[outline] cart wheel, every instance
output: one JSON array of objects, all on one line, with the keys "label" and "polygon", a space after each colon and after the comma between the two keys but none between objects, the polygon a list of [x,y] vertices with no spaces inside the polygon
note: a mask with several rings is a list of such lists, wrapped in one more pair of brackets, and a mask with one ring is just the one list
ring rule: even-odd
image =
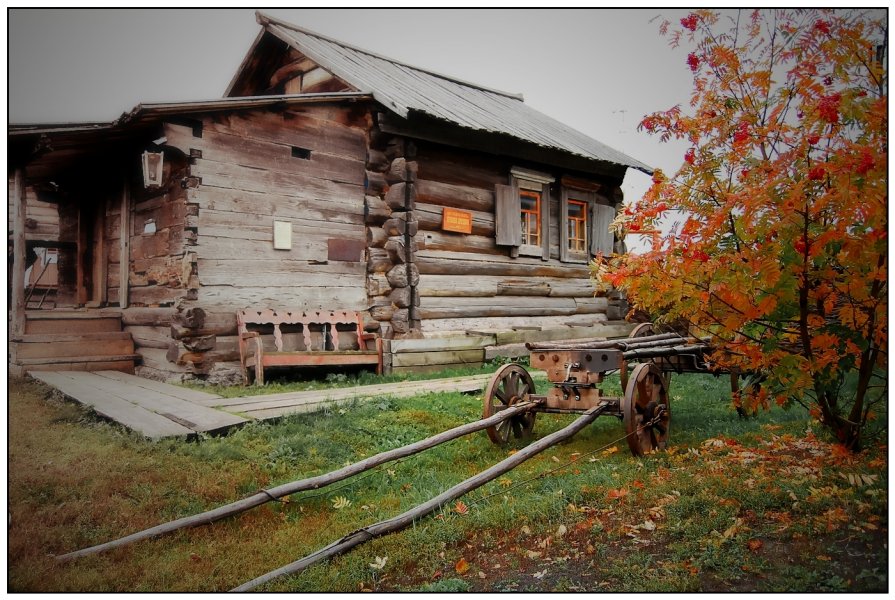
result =
[{"label": "cart wheel", "polygon": [[670,419],[670,408],[667,384],[660,369],[652,363],[644,363],[636,366],[628,382],[622,402],[623,421],[629,447],[634,456],[642,456],[650,451],[667,449]]},{"label": "cart wheel", "polygon": [[[535,392],[534,384],[530,375],[521,365],[513,363],[501,367],[492,377],[485,391],[482,418],[487,418],[497,413],[502,409],[527,400],[529,395]],[[501,446],[508,442],[511,430],[515,438],[529,437],[533,429],[536,415],[534,412],[527,412],[513,417],[485,430],[492,442]]]},{"label": "cart wheel", "polygon": [[629,334],[629,338],[644,337],[656,334],[656,332],[651,322],[639,323]]}]

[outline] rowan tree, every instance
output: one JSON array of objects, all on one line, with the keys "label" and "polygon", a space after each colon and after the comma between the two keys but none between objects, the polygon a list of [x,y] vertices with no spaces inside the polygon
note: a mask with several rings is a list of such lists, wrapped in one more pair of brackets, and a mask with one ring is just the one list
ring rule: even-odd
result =
[{"label": "rowan tree", "polygon": [[[884,14],[835,10],[763,10],[727,13],[699,10],[675,23],[664,22],[660,29],[674,48],[684,49],[694,82],[689,104],[645,116],[639,127],[664,142],[676,138],[690,143],[680,169],[672,178],[656,171],[650,190],[621,213],[613,225],[619,233],[634,232],[648,236],[650,248],[641,254],[613,256],[594,264],[598,280],[626,292],[633,307],[670,321],[687,321],[693,333],[710,337],[716,350],[711,357],[713,367],[761,376],[763,383],[734,400],[757,406],[801,402],[849,448],[858,449],[863,428],[874,416],[874,405],[886,401],[887,331],[887,23]],[[663,233],[658,221],[676,213],[678,225]]]}]

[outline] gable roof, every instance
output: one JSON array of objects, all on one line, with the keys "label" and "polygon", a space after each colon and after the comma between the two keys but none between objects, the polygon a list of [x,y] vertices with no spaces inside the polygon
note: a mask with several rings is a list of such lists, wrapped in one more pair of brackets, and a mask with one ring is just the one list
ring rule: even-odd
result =
[{"label": "gable roof", "polygon": [[[257,12],[256,16],[265,31],[286,43],[359,92],[370,93],[376,101],[403,118],[407,118],[413,113],[420,113],[464,128],[506,135],[547,148],[563,151],[589,159],[637,169],[651,175],[653,170],[647,165],[588,136],[526,105],[520,95],[502,92],[422,69],[360,49]],[[226,94],[229,95],[240,74],[238,72]]]}]

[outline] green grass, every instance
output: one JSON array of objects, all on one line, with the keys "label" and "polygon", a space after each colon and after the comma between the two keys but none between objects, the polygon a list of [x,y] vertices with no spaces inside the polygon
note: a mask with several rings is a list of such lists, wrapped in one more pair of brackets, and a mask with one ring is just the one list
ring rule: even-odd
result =
[{"label": "green grass", "polygon": [[[886,588],[887,473],[885,447],[875,447],[858,456],[840,455],[801,409],[775,409],[744,420],[731,409],[727,379],[698,374],[672,377],[671,451],[636,460],[629,455],[619,420],[604,416],[569,442],[554,447],[462,499],[470,511],[463,516],[447,508],[400,533],[380,538],[298,574],[273,581],[264,590],[320,592],[395,591],[878,591]],[[315,551],[359,527],[399,514],[504,458],[525,442],[499,449],[483,433],[470,435],[318,491],[294,494],[287,503],[272,503],[224,521],[61,566],[48,556],[103,542],[168,520],[212,508],[267,487],[318,474],[479,418],[481,397],[451,393],[426,394],[404,399],[380,398],[314,414],[249,425],[224,437],[204,437],[196,443],[144,441],[72,404],[47,396],[46,388],[30,381],[10,380],[9,501],[13,524],[9,531],[8,589],[15,591],[218,591],[228,589]],[[534,433],[539,438],[568,424],[575,416],[539,415]],[[874,476],[873,484],[855,486],[842,476],[852,473]],[[619,394],[617,378],[609,380],[606,393]],[[377,557],[389,557],[383,570],[373,568]],[[342,496],[351,504],[337,509],[333,503]],[[543,377],[535,377],[539,392],[544,390]],[[456,568],[462,557],[469,569]]]}]

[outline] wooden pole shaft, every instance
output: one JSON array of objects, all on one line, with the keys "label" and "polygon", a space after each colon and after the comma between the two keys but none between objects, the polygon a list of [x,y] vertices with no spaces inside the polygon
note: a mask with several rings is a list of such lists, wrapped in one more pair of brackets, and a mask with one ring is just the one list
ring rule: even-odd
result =
[{"label": "wooden pole shaft", "polygon": [[25,333],[25,291],[26,247],[25,225],[26,217],[26,202],[24,186],[24,170],[20,167],[15,169],[14,180],[13,245],[12,299],[12,339],[18,339]]},{"label": "wooden pole shaft", "polygon": [[437,510],[442,506],[500,476],[532,457],[552,446],[573,436],[579,431],[592,422],[609,407],[609,403],[604,403],[589,410],[568,426],[541,439],[482,472],[456,485],[428,501],[392,518],[363,528],[352,533],[314,553],[290,564],[268,573],[239,586],[231,591],[249,591],[280,576],[299,572],[321,560],[340,554],[362,543],[377,537],[404,529],[415,521]]},{"label": "wooden pole shaft", "polygon": [[321,488],[386,463],[418,453],[438,445],[497,424],[513,416],[534,408],[537,402],[528,402],[515,405],[488,418],[459,426],[436,435],[399,448],[383,452],[332,472],[309,478],[295,481],[259,492],[249,497],[230,504],[195,515],[175,520],[105,543],[55,557],[57,561],[66,561],[123,546],[139,541],[163,535],[180,529],[208,524],[226,517],[240,513],[265,503],[297,492]]}]

